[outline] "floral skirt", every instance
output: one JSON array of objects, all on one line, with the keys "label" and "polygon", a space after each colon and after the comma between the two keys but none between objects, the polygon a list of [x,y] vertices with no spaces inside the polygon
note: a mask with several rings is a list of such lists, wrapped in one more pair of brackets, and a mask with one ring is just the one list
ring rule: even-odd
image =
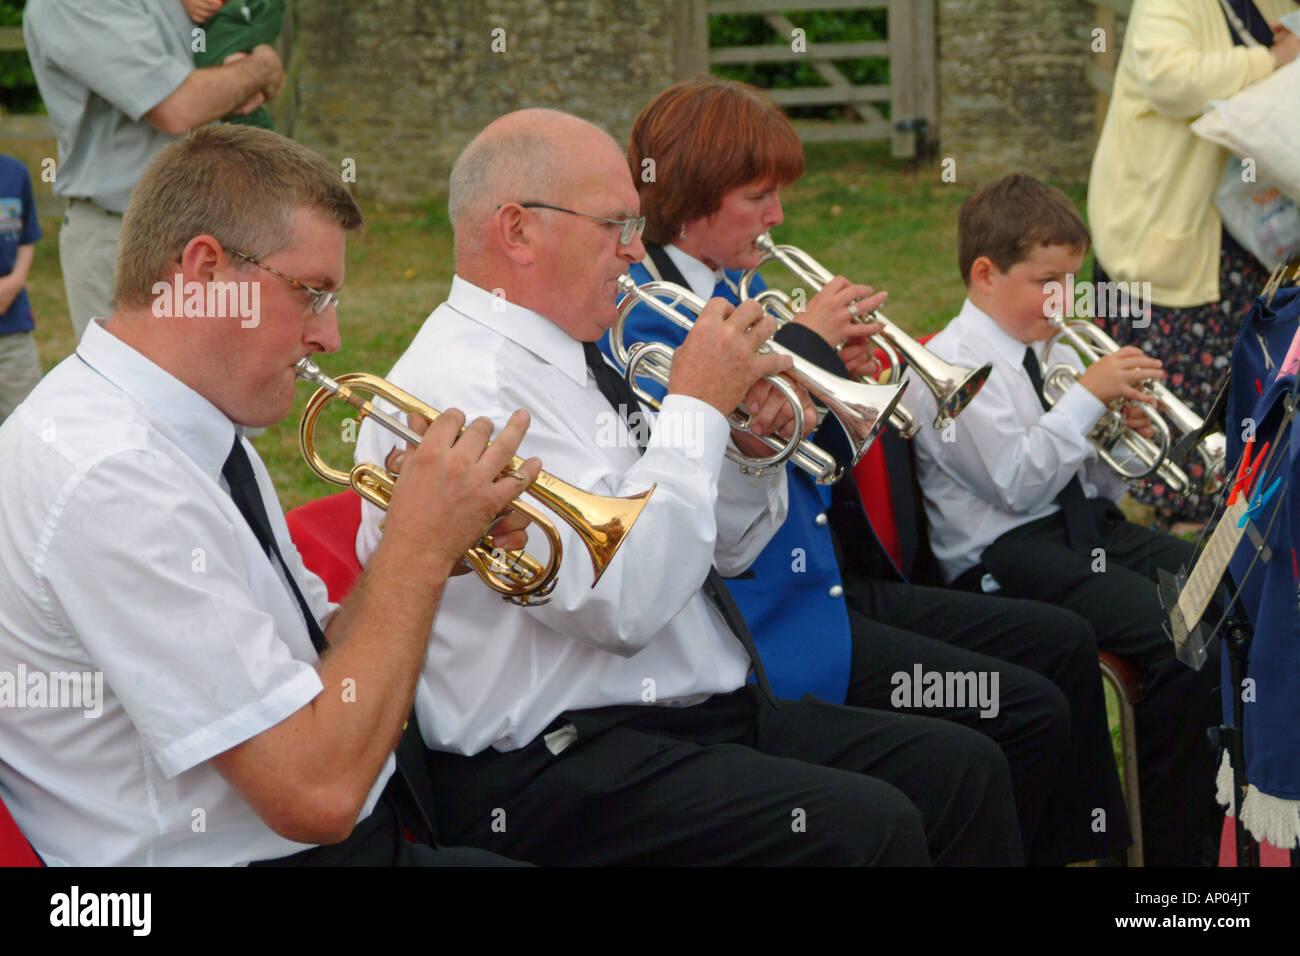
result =
[{"label": "floral skirt", "polygon": [[[1098,296],[1096,323],[1121,345],[1134,345],[1161,361],[1168,376],[1163,384],[1198,415],[1204,416],[1227,377],[1231,353],[1239,330],[1253,302],[1267,281],[1268,271],[1224,231],[1222,238],[1219,281],[1221,300],[1183,309],[1150,304],[1150,325],[1136,329],[1130,318],[1105,316],[1108,296]],[[1207,521],[1213,513],[1216,496],[1199,494],[1204,469],[1194,455],[1185,466],[1193,485],[1185,494],[1176,494],[1155,476],[1129,488],[1135,499],[1155,507],[1158,524],[1165,527],[1176,521]],[[1110,280],[1099,262],[1094,262],[1094,283]]]}]

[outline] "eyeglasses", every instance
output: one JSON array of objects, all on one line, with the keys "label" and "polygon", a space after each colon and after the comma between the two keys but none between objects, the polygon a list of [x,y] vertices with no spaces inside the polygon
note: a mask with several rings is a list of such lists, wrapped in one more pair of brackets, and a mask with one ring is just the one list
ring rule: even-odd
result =
[{"label": "eyeglasses", "polygon": [[332,305],[337,308],[340,302],[339,298],[333,291],[316,289],[273,268],[268,266],[256,259],[237,252],[231,252],[232,257],[251,263],[287,281],[292,285],[307,292],[311,298],[312,313],[319,315]]},{"label": "eyeglasses", "polygon": [[618,240],[620,245],[629,245],[642,233],[646,221],[644,216],[630,217],[623,219],[615,219],[591,215],[573,210],[544,203],[536,202],[523,202],[517,204],[525,208],[542,208],[585,217],[596,221],[621,226]]}]

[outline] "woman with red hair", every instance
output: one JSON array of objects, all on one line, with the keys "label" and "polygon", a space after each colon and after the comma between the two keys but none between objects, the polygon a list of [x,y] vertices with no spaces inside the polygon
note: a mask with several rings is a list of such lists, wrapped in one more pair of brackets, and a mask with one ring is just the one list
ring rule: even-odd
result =
[{"label": "woman with red hair", "polygon": [[[790,465],[788,519],[745,577],[728,583],[752,630],[776,695],[799,698],[808,693],[839,704],[908,710],[958,721],[986,733],[1000,744],[1010,764],[1028,862],[1047,865],[1116,855],[1130,839],[1105,717],[1094,634],[1084,619],[1047,605],[908,584],[911,554],[897,567],[875,538],[851,479],[827,488]],[[703,298],[738,299],[737,279],[762,256],[753,240],[783,222],[780,190],[804,173],[803,151],[797,135],[780,109],[756,88],[710,76],[677,84],[657,96],[635,122],[627,158],[640,196],[647,258],[629,270],[639,284],[658,278],[688,287]],[[777,333],[782,343],[843,376],[876,371],[868,335],[880,328],[855,321],[881,304],[886,296],[837,276],[808,301],[796,319]],[[985,701],[923,699],[919,682],[932,673],[986,675],[997,690]],[[686,333],[644,305],[628,316],[626,340],[680,344]],[[1095,808],[1103,808],[1108,824],[1100,833],[1092,825]]]},{"label": "woman with red hair", "polygon": [[[627,151],[646,221],[642,240],[663,250],[673,250],[712,269],[745,270],[756,265],[761,255],[752,240],[783,221],[778,191],[804,174],[802,145],[786,117],[761,91],[745,84],[712,77],[678,84],[661,93],[637,119]],[[888,294],[872,295],[873,289],[836,277],[810,300],[798,321],[834,343],[847,343],[839,356],[852,374],[880,372],[866,338],[881,326],[857,324],[856,317],[881,305]]]}]

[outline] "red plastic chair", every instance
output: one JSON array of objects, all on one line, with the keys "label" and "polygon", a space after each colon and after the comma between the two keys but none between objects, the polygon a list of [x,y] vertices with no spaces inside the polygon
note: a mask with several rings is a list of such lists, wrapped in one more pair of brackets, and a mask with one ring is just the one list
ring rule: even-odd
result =
[{"label": "red plastic chair", "polygon": [[[875,441],[853,470],[853,477],[859,491],[859,496],[870,524],[885,551],[898,569],[903,566],[895,509],[882,442]],[[883,363],[885,359],[883,351],[877,349],[876,360]],[[936,333],[932,333],[917,340],[922,344]]]},{"label": "red plastic chair", "polygon": [[[1235,835],[1235,817],[1225,816],[1221,837],[1219,860],[1219,867],[1237,867]],[[1277,847],[1266,841],[1259,841],[1259,867],[1291,867],[1291,851]]]},{"label": "red plastic chair", "polygon": [[40,867],[44,865],[41,859],[34,851],[20,830],[2,801],[0,801],[0,867]]},{"label": "red plastic chair", "polygon": [[349,490],[310,502],[288,512],[286,518],[291,536],[307,568],[322,578],[327,586],[330,599],[335,602],[342,601],[362,571],[355,553],[355,539],[361,519],[361,497]]},{"label": "red plastic chair", "polygon": [[1122,788],[1133,841],[1126,854],[1129,867],[1144,867],[1144,848],[1141,821],[1141,799],[1138,775],[1138,768],[1135,707],[1142,699],[1138,669],[1134,663],[1099,649],[1099,664],[1103,681],[1111,687],[1116,696],[1119,719],[1121,760],[1123,771]]}]

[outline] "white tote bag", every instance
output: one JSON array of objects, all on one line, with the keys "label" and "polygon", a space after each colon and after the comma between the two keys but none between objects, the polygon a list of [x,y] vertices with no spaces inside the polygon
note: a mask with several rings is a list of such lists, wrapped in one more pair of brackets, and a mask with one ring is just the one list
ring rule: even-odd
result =
[{"label": "white tote bag", "polygon": [[1291,201],[1300,201],[1300,60],[1296,60],[1275,71],[1269,76],[1223,101],[1211,101],[1205,113],[1190,128],[1196,134],[1226,147],[1237,156],[1255,160],[1257,180],[1273,182]]},{"label": "white tote bag", "polygon": [[1195,134],[1229,148],[1235,155],[1228,162],[1215,201],[1228,232],[1270,270],[1300,248],[1300,216],[1294,203],[1300,199],[1300,59],[1285,66],[1228,99],[1211,102],[1204,115],[1190,126]]}]

